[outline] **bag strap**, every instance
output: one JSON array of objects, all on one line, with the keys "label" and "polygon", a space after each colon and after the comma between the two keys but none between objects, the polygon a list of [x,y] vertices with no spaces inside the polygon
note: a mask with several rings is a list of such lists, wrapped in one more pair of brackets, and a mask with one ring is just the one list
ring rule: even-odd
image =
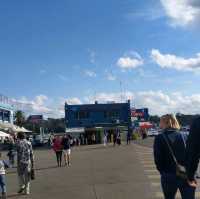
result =
[{"label": "bag strap", "polygon": [[186,149],[186,141],[184,136],[181,132],[181,136],[185,147]]},{"label": "bag strap", "polygon": [[162,134],[162,135],[166,143],[171,154],[176,165],[180,165],[179,164],[176,158],[173,150],[169,143],[169,142],[166,135],[163,133]]}]

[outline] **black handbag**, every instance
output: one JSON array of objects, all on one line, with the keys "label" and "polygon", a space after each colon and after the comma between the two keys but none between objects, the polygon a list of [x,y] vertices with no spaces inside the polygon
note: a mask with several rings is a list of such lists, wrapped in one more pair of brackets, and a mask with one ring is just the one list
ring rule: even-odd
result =
[{"label": "black handbag", "polygon": [[30,175],[31,179],[31,180],[35,180],[35,171],[33,167],[31,170],[31,174],[30,172],[31,176]]},{"label": "black handbag", "polygon": [[[163,133],[162,135],[168,147],[171,154],[176,165],[176,176],[184,180],[187,180],[187,178],[188,180],[186,171],[185,167],[178,163],[177,159],[176,158],[173,150],[169,143],[169,142],[166,135]],[[186,146],[185,142],[183,138],[183,137],[182,137],[184,144],[185,148]]]}]

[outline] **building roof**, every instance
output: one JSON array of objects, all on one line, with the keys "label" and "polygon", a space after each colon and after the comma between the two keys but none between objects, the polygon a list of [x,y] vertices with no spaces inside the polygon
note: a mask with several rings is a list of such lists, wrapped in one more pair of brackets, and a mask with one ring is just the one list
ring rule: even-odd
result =
[{"label": "building roof", "polygon": [[11,104],[6,104],[0,103],[0,109],[3,109],[11,111],[13,110],[13,106],[9,105]]}]

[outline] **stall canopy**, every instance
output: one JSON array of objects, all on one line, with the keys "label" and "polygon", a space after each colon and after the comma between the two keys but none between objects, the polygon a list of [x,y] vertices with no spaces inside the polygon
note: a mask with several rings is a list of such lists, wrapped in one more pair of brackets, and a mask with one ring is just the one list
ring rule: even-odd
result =
[{"label": "stall canopy", "polygon": [[149,129],[147,128],[152,128],[153,125],[149,122],[140,122],[139,125],[140,128]]},{"label": "stall canopy", "polygon": [[24,128],[25,127],[20,127],[13,124],[7,123],[2,123],[1,121],[0,125],[0,129],[6,130],[10,130],[14,132],[20,132],[29,133],[33,131],[30,131]]},{"label": "stall canopy", "polygon": [[0,131],[0,136],[1,138],[4,137],[2,138],[9,137],[10,137],[10,135],[4,132]]}]

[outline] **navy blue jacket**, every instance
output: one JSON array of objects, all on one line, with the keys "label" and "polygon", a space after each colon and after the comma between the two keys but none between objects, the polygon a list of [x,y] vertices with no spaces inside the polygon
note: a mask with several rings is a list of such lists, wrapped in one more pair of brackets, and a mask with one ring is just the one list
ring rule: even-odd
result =
[{"label": "navy blue jacket", "polygon": [[198,167],[199,160],[200,156],[200,117],[195,120],[194,121],[191,127],[190,132],[188,139],[187,146],[187,160],[186,169],[188,177],[191,180],[195,179],[194,178],[195,173]]},{"label": "navy blue jacket", "polygon": [[158,135],[155,139],[154,144],[154,160],[157,168],[160,173],[166,173],[175,174],[176,172],[176,165],[171,154],[168,146],[162,134],[164,133],[169,141],[169,143],[173,150],[176,158],[179,164],[185,166],[186,154],[186,149],[185,145],[187,137],[185,136],[187,135],[182,135],[177,131],[173,129],[166,129],[168,130],[164,130],[163,133]]}]

